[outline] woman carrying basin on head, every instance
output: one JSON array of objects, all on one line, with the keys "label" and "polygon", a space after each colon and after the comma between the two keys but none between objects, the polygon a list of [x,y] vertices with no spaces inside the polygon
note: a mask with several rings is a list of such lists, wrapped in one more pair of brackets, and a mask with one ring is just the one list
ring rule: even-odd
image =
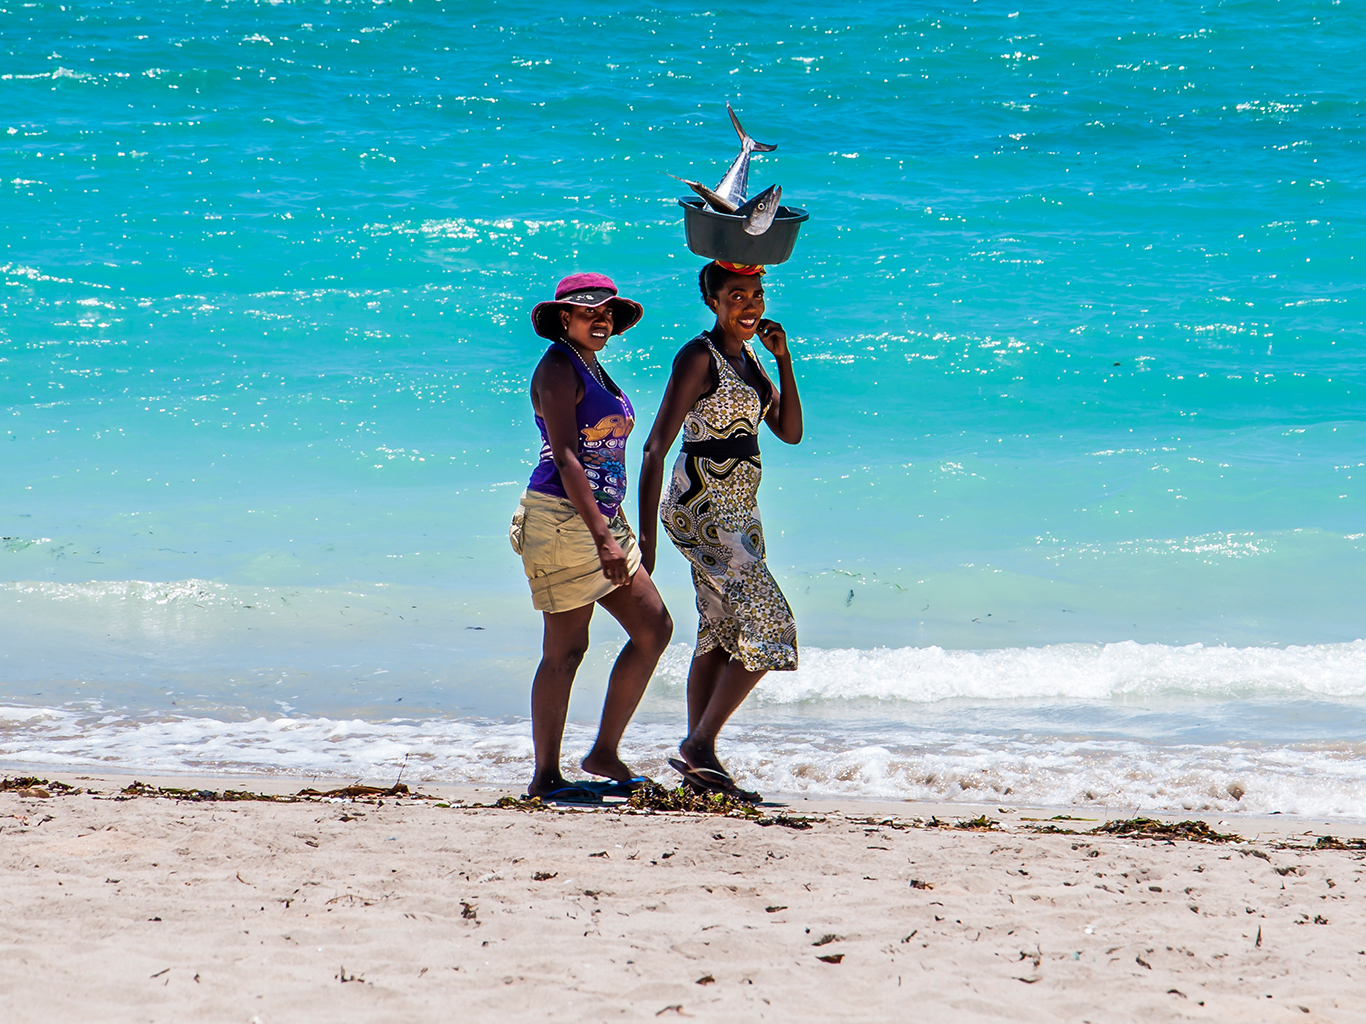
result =
[{"label": "woman carrying basin on head", "polygon": [[[596,358],[611,337],[635,325],[644,312],[639,304],[619,296],[613,281],[601,274],[579,273],[562,279],[553,301],[541,302],[531,311],[535,332],[552,342],[537,366],[531,381],[531,399],[542,441],[540,458],[513,519],[509,537],[522,558],[535,606],[544,616],[543,655],[534,678],[531,700],[536,770],[527,794],[568,803],[599,803],[602,794],[624,795],[642,781],[621,761],[616,747],[673,632],[671,619],[642,561],[639,546],[619,507],[626,494],[625,447],[635,419],[630,402]],[[629,638],[611,670],[597,741],[580,766],[586,771],[619,785],[569,784],[560,771],[560,749],[572,683],[589,643],[589,626],[595,603],[603,606],[624,628]]]},{"label": "woman carrying basin on head", "polygon": [[[761,471],[757,433],[762,421],[784,442],[796,445],[803,435],[802,412],[786,335],[780,323],[764,318],[763,268],[714,262],[703,267],[698,277],[703,300],[716,315],[714,326],[683,346],[676,357],[659,412],[644,450],[640,488],[640,535],[644,566],[653,571],[656,549],[656,510],[671,540],[690,563],[699,614],[698,637],[688,679],[689,734],[680,746],[681,762],[671,762],[693,786],[756,800],[758,795],[741,791],[716,756],[715,741],[721,728],[767,671],[797,668],[796,627],[790,607],[765,563],[765,547],[757,500]],[[776,387],[758,362],[749,344],[756,334],[778,364],[780,386]],[[681,428],[685,438],[661,504],[664,459]]]}]

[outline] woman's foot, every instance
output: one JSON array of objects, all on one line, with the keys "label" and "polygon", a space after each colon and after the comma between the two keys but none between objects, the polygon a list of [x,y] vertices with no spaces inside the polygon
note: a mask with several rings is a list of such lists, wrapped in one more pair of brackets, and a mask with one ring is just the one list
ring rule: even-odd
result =
[{"label": "woman's foot", "polygon": [[713,744],[701,742],[690,738],[679,745],[682,762],[690,771],[682,772],[672,758],[669,762],[683,774],[686,781],[715,792],[722,792],[737,799],[753,803],[759,802],[762,798],[757,792],[741,789],[716,756]]},{"label": "woman's foot", "polygon": [[587,785],[570,782],[557,772],[538,774],[528,787],[527,798],[539,798],[547,803],[575,805],[597,805],[602,803],[603,794]]},{"label": "woman's foot", "polygon": [[552,771],[537,772],[532,781],[527,788],[527,796],[532,797],[546,797],[552,793],[566,789],[573,785],[557,769]]},{"label": "woman's foot", "polygon": [[714,744],[695,740],[690,737],[681,743],[679,749],[682,760],[691,767],[719,773],[729,779],[729,774],[719,760],[715,752]]},{"label": "woman's foot", "polygon": [[669,758],[668,764],[682,775],[684,787],[697,795],[722,794],[736,800],[753,804],[759,803],[763,798],[759,793],[741,789],[731,776],[723,770],[715,770],[707,768],[693,767],[676,758]]},{"label": "woman's foot", "polygon": [[581,762],[582,769],[587,773],[619,782],[630,782],[639,777],[636,773],[622,762],[615,752],[593,749]]}]

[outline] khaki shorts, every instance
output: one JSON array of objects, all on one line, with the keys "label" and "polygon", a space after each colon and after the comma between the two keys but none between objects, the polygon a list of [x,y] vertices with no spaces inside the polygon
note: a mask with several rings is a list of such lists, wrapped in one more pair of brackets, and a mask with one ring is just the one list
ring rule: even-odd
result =
[{"label": "khaki shorts", "polygon": [[[586,524],[569,500],[529,490],[523,494],[510,526],[509,537],[513,550],[521,555],[532,594],[533,605],[537,610],[554,613],[568,611],[594,603],[616,588],[603,573],[596,546]],[[635,535],[619,511],[607,526],[627,558],[629,575],[634,576],[641,563],[642,557]]]}]

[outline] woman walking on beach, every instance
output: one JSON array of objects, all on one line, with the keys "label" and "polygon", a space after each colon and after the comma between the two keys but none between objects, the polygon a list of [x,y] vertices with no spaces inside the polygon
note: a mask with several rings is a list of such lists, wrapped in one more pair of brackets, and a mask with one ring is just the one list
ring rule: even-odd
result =
[{"label": "woman walking on beach", "polygon": [[[761,420],[785,443],[798,444],[803,432],[802,413],[786,335],[780,323],[764,318],[763,268],[712,262],[698,274],[702,299],[717,316],[713,327],[686,344],[676,356],[658,415],[644,449],[640,489],[640,532],[644,566],[652,571],[656,553],[656,510],[671,540],[690,563],[699,614],[698,637],[688,681],[688,736],[680,746],[681,762],[670,761],[693,786],[755,800],[758,795],[741,791],[718,758],[714,745],[719,731],[767,671],[797,668],[796,628],[791,609],[765,563],[765,544],[756,497],[762,474],[757,435]],[[749,343],[756,334],[777,362],[781,387],[776,387],[755,358]],[[681,428],[685,437],[661,506],[663,461]]]},{"label": "woman walking on beach", "polygon": [[[642,781],[618,757],[618,743],[672,634],[672,621],[642,561],[640,548],[619,507],[626,494],[625,447],[635,419],[631,403],[596,358],[611,337],[637,324],[644,311],[638,303],[618,296],[614,283],[602,274],[580,273],[562,279],[553,300],[537,304],[531,313],[535,333],[552,341],[532,376],[531,399],[542,442],[540,456],[509,529],[513,548],[521,555],[536,609],[544,615],[543,655],[534,678],[531,696],[535,770],[527,795],[568,803],[599,803],[603,794],[624,795]],[[596,602],[620,623],[629,637],[610,673],[598,736],[581,768],[612,782],[571,784],[560,772],[560,750],[571,688],[589,643],[589,625]]]}]

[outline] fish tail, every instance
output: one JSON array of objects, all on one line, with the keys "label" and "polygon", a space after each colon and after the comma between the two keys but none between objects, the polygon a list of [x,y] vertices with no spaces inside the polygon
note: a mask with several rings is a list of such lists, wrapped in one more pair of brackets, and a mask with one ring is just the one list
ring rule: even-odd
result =
[{"label": "fish tail", "polygon": [[727,101],[727,111],[743,146],[748,149],[759,152],[768,152],[775,151],[778,147],[774,145],[759,143],[746,133],[729,103]]}]

